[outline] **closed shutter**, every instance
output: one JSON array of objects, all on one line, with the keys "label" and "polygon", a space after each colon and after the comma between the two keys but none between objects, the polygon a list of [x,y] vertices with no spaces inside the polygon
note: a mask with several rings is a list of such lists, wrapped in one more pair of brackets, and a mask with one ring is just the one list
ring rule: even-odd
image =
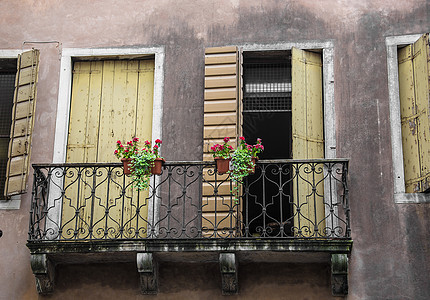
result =
[{"label": "closed shutter", "polygon": [[8,160],[6,177],[5,192],[6,197],[26,192],[27,177],[29,168],[31,145],[31,140],[35,109],[36,99],[36,85],[38,74],[39,51],[34,49],[18,56],[17,67],[17,71],[14,96],[14,103],[12,113],[12,119],[11,130],[8,154]]},{"label": "closed shutter", "polygon": [[405,185],[406,192],[424,192],[430,189],[430,128],[429,117],[429,69],[428,65],[429,55],[428,34],[424,34],[419,40],[412,45],[400,49],[398,54],[399,64],[399,84],[400,100],[404,167]]},{"label": "closed shutter", "polygon": [[[104,61],[82,61],[74,63],[72,91],[66,162],[76,163],[115,162],[120,161],[113,154],[117,140],[125,142],[136,136],[140,139],[142,145],[144,140],[151,140],[152,134],[152,124],[154,73],[155,64],[154,60],[106,60]],[[66,190],[63,204],[62,219],[64,224],[63,233],[63,238],[73,238],[75,221],[80,229],[78,238],[89,238],[89,228],[93,229],[92,233],[94,238],[103,238],[104,226],[117,230],[119,225],[124,226],[123,237],[128,238],[134,238],[135,229],[139,227],[141,231],[139,236],[145,236],[146,225],[139,225],[136,215],[136,205],[139,192],[139,199],[148,199],[148,190],[138,191],[131,189],[127,189],[124,195],[120,186],[107,181],[107,169],[100,168],[96,179],[91,173],[82,172],[79,180],[88,184],[75,184],[76,177],[69,177],[65,179]],[[112,172],[111,178],[114,183],[118,180],[130,183],[130,177],[118,178],[118,172]],[[148,205],[141,205],[139,214],[142,218],[147,219]],[[106,207],[109,207],[109,217],[106,216]],[[72,169],[70,173],[77,177],[77,173]],[[76,207],[80,208],[78,217],[76,213]],[[108,234],[116,234],[114,230]],[[91,196],[94,191],[95,199]]]},{"label": "closed shutter", "polygon": [[[205,81],[204,104],[204,148],[203,161],[213,161],[212,153],[210,155],[210,147],[217,143],[223,143],[223,138],[228,137],[232,138],[230,144],[235,147],[237,137],[240,133],[241,128],[239,100],[240,96],[240,91],[239,80],[240,76],[239,67],[239,55],[237,47],[232,46],[228,47],[218,47],[205,49]],[[217,187],[215,183],[215,175],[210,174],[209,170],[204,170],[203,197],[202,201],[203,209],[203,214],[202,227],[206,235],[212,235],[215,226],[218,230],[216,236],[227,234],[236,228],[238,222],[236,213],[231,214],[231,207],[235,206],[230,190],[231,190],[230,181],[225,182]],[[225,180],[227,175],[217,175],[218,185],[220,180]],[[218,231],[225,229],[224,233]]]},{"label": "closed shutter", "polygon": [[[322,80],[322,60],[320,54],[293,48],[292,51],[292,132],[293,142],[292,147],[293,159],[307,159],[324,158]],[[295,217],[294,224],[295,232],[305,236],[322,235],[324,226],[323,179],[323,174],[321,169],[319,174],[311,172],[310,165],[304,165],[300,165],[293,183],[294,211]]]}]

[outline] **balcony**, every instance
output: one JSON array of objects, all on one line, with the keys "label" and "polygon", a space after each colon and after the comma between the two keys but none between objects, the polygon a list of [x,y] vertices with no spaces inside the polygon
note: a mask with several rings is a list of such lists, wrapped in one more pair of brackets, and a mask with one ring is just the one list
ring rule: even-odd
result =
[{"label": "balcony", "polygon": [[129,260],[137,255],[137,263],[141,278],[143,293],[156,293],[156,259],[188,260],[191,253],[193,260],[218,260],[226,272],[221,268],[224,294],[234,294],[237,290],[237,261],[244,259],[250,260],[301,261],[308,262],[329,260],[332,264],[332,280],[338,278],[333,287],[333,294],[345,294],[347,262],[347,255],[352,247],[347,183],[348,159],[315,159],[311,160],[264,160],[257,163],[255,173],[247,176],[242,184],[236,187],[227,174],[219,175],[213,162],[166,162],[161,175],[152,176],[150,189],[140,192],[133,188],[131,178],[123,174],[122,163],[39,164],[33,165],[34,173],[28,245],[32,255],[32,267],[41,293],[52,292],[53,272],[49,270],[55,264],[91,261]]}]

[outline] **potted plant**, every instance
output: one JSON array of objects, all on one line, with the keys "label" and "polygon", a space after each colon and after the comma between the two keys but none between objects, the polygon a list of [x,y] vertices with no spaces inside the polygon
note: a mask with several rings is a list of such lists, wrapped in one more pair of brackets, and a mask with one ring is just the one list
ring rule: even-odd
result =
[{"label": "potted plant", "polygon": [[248,145],[245,141],[245,137],[239,137],[240,143],[238,147],[231,155],[231,169],[229,172],[231,179],[235,184],[232,191],[235,195],[243,181],[243,178],[251,173],[255,173],[255,164],[258,159],[258,154],[264,150],[264,147],[260,138],[257,139],[257,143],[254,145]]},{"label": "potted plant", "polygon": [[139,139],[135,136],[132,140],[127,142],[125,147],[119,139],[116,143],[117,148],[114,152],[115,156],[118,158],[120,158],[123,163],[124,172],[125,176],[131,174],[131,170],[130,165],[131,161],[131,157],[138,149],[138,145]]},{"label": "potted plant", "polygon": [[149,179],[152,174],[159,175],[161,174],[161,169],[162,165],[165,161],[159,154],[159,150],[162,143],[160,139],[155,140],[155,145],[151,148],[151,142],[145,140],[143,149],[139,149],[138,145],[139,139],[135,137],[130,141],[126,143],[126,146],[122,145],[121,141],[117,141],[117,148],[113,153],[124,162],[124,175],[132,175],[132,181],[134,186],[140,191],[149,187]]},{"label": "potted plant", "polygon": [[211,147],[210,152],[213,152],[213,156],[216,163],[216,167],[219,174],[221,175],[226,173],[229,169],[230,160],[230,156],[233,150],[233,147],[227,143],[231,140],[230,139],[229,137],[225,137],[224,140],[224,144],[216,144]]},{"label": "potted plant", "polygon": [[151,168],[151,173],[155,175],[160,175],[162,171],[162,166],[165,161],[164,158],[160,157],[159,153],[159,149],[162,143],[163,142],[159,139],[156,139],[155,141],[155,145],[153,146],[153,150],[152,150],[155,156],[155,159]]},{"label": "potted plant", "polygon": [[144,147],[138,150],[132,154],[131,171],[132,179],[134,187],[139,190],[143,190],[149,188],[149,180],[152,174],[161,175],[161,167],[165,160],[159,156],[159,149],[161,145],[162,141],[158,138],[151,150],[151,142],[147,141],[144,142]]}]

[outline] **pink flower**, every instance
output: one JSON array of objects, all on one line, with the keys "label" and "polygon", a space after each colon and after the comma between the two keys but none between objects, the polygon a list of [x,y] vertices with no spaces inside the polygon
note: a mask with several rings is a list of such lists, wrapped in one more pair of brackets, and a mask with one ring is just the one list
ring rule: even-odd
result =
[{"label": "pink flower", "polygon": [[117,144],[121,144],[121,141],[119,140],[118,139]]},{"label": "pink flower", "polygon": [[115,149],[114,154],[118,154],[118,150],[116,150]]},{"label": "pink flower", "polygon": [[128,140],[127,145],[132,145],[132,143],[133,142],[129,141]]},{"label": "pink flower", "polygon": [[239,140],[245,141],[245,138],[242,136],[238,138],[241,139]]},{"label": "pink flower", "polygon": [[230,144],[228,147],[229,150],[233,150],[233,148]]},{"label": "pink flower", "polygon": [[130,150],[126,149],[124,151],[125,153],[129,153],[127,152]]},{"label": "pink flower", "polygon": [[151,145],[151,144],[147,139],[145,142],[145,145]]},{"label": "pink flower", "polygon": [[133,140],[133,142],[138,142],[140,140],[136,137],[134,137]]},{"label": "pink flower", "polygon": [[119,146],[120,148],[124,148],[124,147],[121,143]]},{"label": "pink flower", "polygon": [[262,141],[261,138],[257,138],[257,143],[261,144]]},{"label": "pink flower", "polygon": [[229,137],[225,137],[224,140],[225,144],[226,143],[231,139]]},{"label": "pink flower", "polygon": [[158,145],[153,145],[155,146],[152,148],[157,149],[159,148]]},{"label": "pink flower", "polygon": [[155,143],[160,144],[163,142],[159,139],[157,139],[156,138]]}]

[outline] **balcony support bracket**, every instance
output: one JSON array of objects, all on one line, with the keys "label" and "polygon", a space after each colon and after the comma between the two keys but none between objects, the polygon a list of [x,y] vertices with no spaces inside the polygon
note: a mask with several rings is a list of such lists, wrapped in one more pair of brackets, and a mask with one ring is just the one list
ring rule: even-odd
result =
[{"label": "balcony support bracket", "polygon": [[141,290],[142,294],[158,294],[158,266],[156,261],[154,258],[152,253],[137,253],[137,265],[138,271],[140,275],[140,282]]},{"label": "balcony support bracket", "polygon": [[331,274],[332,292],[333,296],[344,296],[348,294],[348,258],[347,254],[331,254]]},{"label": "balcony support bracket", "polygon": [[47,254],[31,254],[31,267],[36,280],[36,286],[38,293],[42,295],[46,295],[52,293],[54,289],[54,281],[55,267],[53,263],[48,259]]},{"label": "balcony support bracket", "polygon": [[220,268],[222,280],[222,295],[231,295],[238,294],[238,265],[235,253],[220,253],[219,258]]}]

